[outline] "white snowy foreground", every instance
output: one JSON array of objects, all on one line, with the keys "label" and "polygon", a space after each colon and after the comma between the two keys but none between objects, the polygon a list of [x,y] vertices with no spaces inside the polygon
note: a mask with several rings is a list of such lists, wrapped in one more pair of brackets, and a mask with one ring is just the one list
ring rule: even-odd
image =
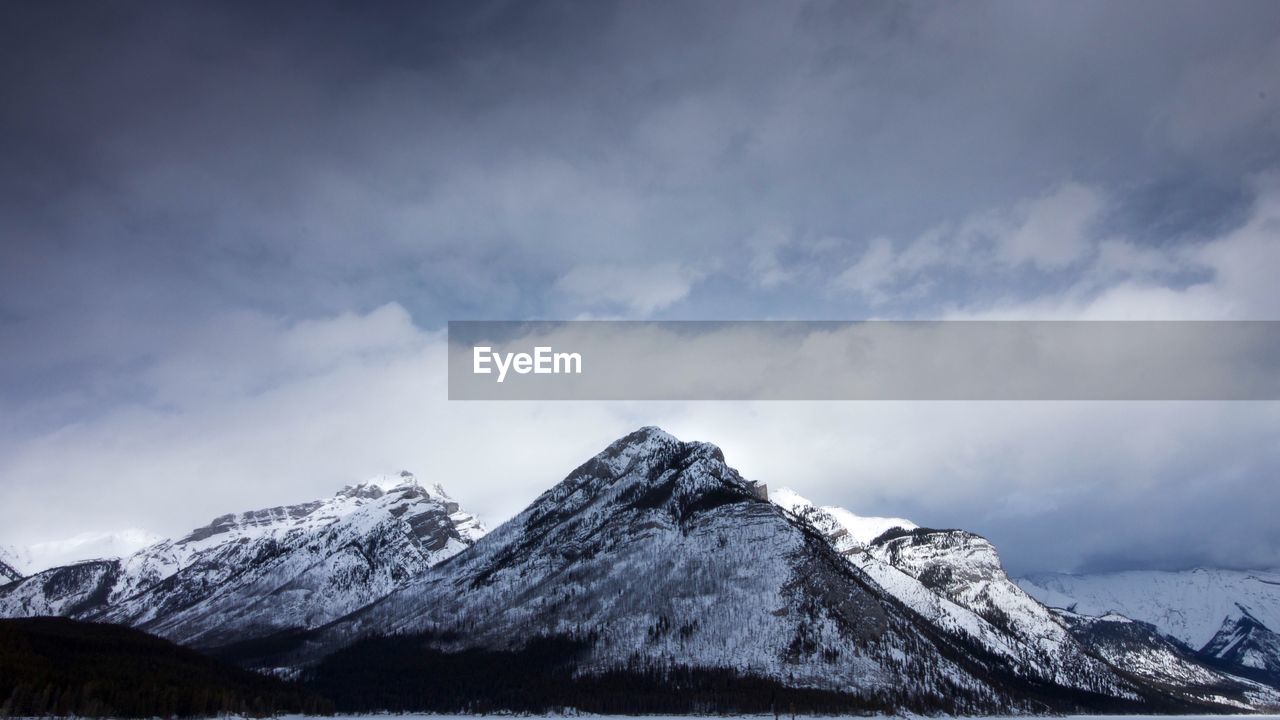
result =
[{"label": "white snowy foreground", "polygon": [[[1280,720],[1280,715],[1049,715],[1012,715],[1004,717],[1054,717],[1063,720],[1227,720],[1231,717],[1246,717],[1250,720]],[[647,720],[706,720],[710,717],[773,717],[771,715],[592,715],[585,714],[557,715],[520,715],[520,717],[587,717],[594,720],[635,720],[637,716]],[[369,720],[375,717],[393,717],[397,719],[410,720],[420,716],[422,720],[475,720],[479,715],[409,715],[334,715],[327,720]],[[320,720],[319,718],[305,715],[281,715],[278,720]],[[822,717],[838,717],[834,715],[792,715],[782,714],[781,719],[790,720],[793,716],[807,720]],[[956,720],[968,720],[972,717],[980,717],[984,720],[996,720],[998,716],[956,716]],[[923,720],[926,715],[896,715],[887,717],[902,717],[913,720]],[[851,715],[848,717],[866,717],[862,715]]]}]

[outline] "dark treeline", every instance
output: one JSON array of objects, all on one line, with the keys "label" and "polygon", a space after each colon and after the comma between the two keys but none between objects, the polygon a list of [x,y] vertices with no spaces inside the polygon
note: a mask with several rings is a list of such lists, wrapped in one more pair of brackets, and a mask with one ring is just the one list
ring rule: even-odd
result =
[{"label": "dark treeline", "polygon": [[301,686],[229,666],[191,650],[129,628],[55,618],[0,620],[0,716],[66,716],[138,718],[238,714],[262,717],[284,712],[316,714],[332,713],[332,704]]},{"label": "dark treeline", "polygon": [[[776,681],[724,669],[654,668],[638,662],[631,668],[578,677],[577,672],[598,637],[542,638],[511,651],[473,649],[450,652],[439,649],[462,638],[455,633],[373,638],[361,641],[326,658],[309,672],[304,684],[289,683],[241,669],[134,629],[54,618],[0,620],[0,716],[161,717],[202,717],[231,714],[262,717],[280,713],[331,714],[335,712],[548,713],[569,709],[598,714],[897,714],[907,710],[922,714],[990,714],[1009,707],[1025,711],[1156,712],[1178,713],[1215,710],[1157,694],[1130,702],[1036,686],[996,671],[990,679],[1009,696],[994,700],[953,685],[938,693],[917,694],[905,689],[859,694],[790,687]],[[974,662],[959,648],[955,657]]]},{"label": "dark treeline", "polygon": [[467,650],[446,653],[432,646],[442,638],[422,635],[365,639],[325,659],[310,675],[308,685],[335,702],[338,712],[370,712],[375,711],[465,713],[515,712],[546,713],[568,708],[599,714],[808,713],[888,713],[913,706],[937,711],[939,699],[917,702],[903,693],[866,696],[819,690],[787,687],[775,681],[720,669],[641,669],[611,672],[591,677],[574,677],[574,670],[588,644],[564,638],[543,638],[515,651]]}]

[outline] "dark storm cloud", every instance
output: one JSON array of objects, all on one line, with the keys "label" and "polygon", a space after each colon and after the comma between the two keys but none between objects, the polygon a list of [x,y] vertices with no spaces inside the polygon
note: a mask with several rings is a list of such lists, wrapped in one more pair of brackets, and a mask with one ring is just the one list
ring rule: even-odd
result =
[{"label": "dark storm cloud", "polygon": [[151,299],[125,287],[156,281],[159,297],[174,297],[162,276],[183,276],[184,302],[214,305],[243,302],[289,310],[376,303],[391,292],[433,324],[450,311],[564,311],[545,291],[575,264],[672,260],[745,280],[748,268],[709,259],[774,228],[796,242],[836,236],[858,251],[869,235],[909,235],[933,224],[1074,178],[1175,196],[1182,174],[1224,197],[1195,215],[1212,217],[1238,193],[1241,175],[1274,161],[1275,106],[1263,87],[1241,86],[1232,105],[1260,105],[1222,130],[1221,109],[1196,105],[1201,65],[1247,63],[1274,44],[1275,6],[1240,4],[1227,14],[1208,4],[911,6],[894,4],[387,4],[374,13],[352,4],[123,4],[19,6],[7,10],[4,136],[8,267],[26,292],[6,295],[8,314],[27,317],[24,306],[47,307],[55,287],[85,301],[132,304]]},{"label": "dark storm cloud", "polygon": [[[22,468],[39,468],[36,438],[101,421],[102,438],[133,424],[116,418],[121,407],[172,412],[173,399],[218,394],[222,375],[204,369],[158,374],[211,353],[197,337],[220,332],[239,347],[224,363],[239,368],[274,342],[261,326],[288,337],[301,322],[384,316],[389,302],[406,309],[418,328],[437,329],[446,319],[603,316],[708,318],[934,316],[1023,308],[1052,314],[1102,299],[1101,308],[1191,308],[1201,297],[1178,294],[1206,279],[1220,280],[1213,297],[1248,317],[1276,314],[1253,274],[1261,244],[1211,242],[1266,222],[1258,176],[1275,169],[1280,151],[1280,7],[1273,3],[1101,2],[1046,4],[507,2],[429,3],[105,3],[9,3],[0,12],[0,404],[0,453],[23,454]],[[1052,246],[1035,243],[1042,227],[1074,227]],[[227,395],[268,391],[233,381]],[[1155,290],[1124,285],[1136,276],[1157,282]]]}]

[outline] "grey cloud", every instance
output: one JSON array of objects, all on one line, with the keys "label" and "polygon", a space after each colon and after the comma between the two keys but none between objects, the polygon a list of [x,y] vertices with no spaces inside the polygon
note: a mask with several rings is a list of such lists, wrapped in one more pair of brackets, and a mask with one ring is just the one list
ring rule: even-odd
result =
[{"label": "grey cloud", "polygon": [[[293,325],[256,319],[235,338],[258,347],[269,360],[260,367],[224,367],[227,358],[206,351],[210,341],[194,335],[173,353],[170,368],[147,376],[153,395],[170,399],[163,406],[125,405],[0,451],[0,519],[13,541],[49,539],[70,529],[101,530],[138,525],[163,533],[180,533],[218,514],[321,496],[363,476],[406,469],[443,484],[465,505],[492,524],[510,516],[607,443],[644,422],[658,423],[681,437],[716,442],[746,476],[862,513],[905,516],[925,525],[968,528],[992,537],[1012,571],[1215,564],[1241,566],[1275,565],[1280,555],[1271,509],[1280,498],[1271,479],[1280,462],[1271,440],[1280,424],[1276,403],[454,403],[445,400],[443,337],[415,329],[393,305],[368,314]],[[284,379],[263,386],[278,371]]]},{"label": "grey cloud", "polygon": [[[307,455],[323,437],[388,428],[367,452],[343,443],[349,459],[323,453],[334,475],[415,463],[422,435],[449,424],[447,448],[479,448],[464,435],[493,421],[482,410],[435,406],[391,418],[377,414],[424,365],[414,333],[439,329],[446,319],[607,316],[723,319],[1010,314],[1088,316],[1150,311],[1168,317],[1276,314],[1264,271],[1271,256],[1253,179],[1277,165],[1275,58],[1280,7],[1270,2],[990,3],[814,3],[380,3],[376,9],[345,3],[12,3],[0,15],[0,390],[0,484],[10,508],[35,486],[69,491],[132,476],[132,491],[164,482],[163,467],[188,468],[191,484],[226,482],[260,463],[282,481],[260,501],[289,500],[313,491],[282,457]],[[1086,260],[1048,271],[1029,263],[996,277],[944,269],[921,272],[887,288],[878,306],[834,283],[881,238],[890,259],[931,230],[986,211],[1005,212],[1071,183],[1096,191],[1108,206],[1088,242],[1124,238],[1102,264]],[[548,410],[564,421],[556,438],[505,421],[514,454],[559,442],[535,477],[510,480],[524,490],[553,479],[613,433],[690,411],[652,408]],[[340,359],[310,365],[279,344],[309,322],[345,328],[353,343],[304,351]],[[403,309],[387,345],[333,319],[381,317],[390,302]],[[689,421],[708,440],[747,436],[728,418],[703,408],[726,429]],[[304,423],[296,416],[344,404],[356,407],[347,421]],[[264,425],[280,428],[260,444],[233,429]],[[209,488],[200,500],[230,510],[227,496]],[[144,464],[151,447],[174,449]]]},{"label": "grey cloud", "polygon": [[[491,308],[493,303],[456,277],[484,275],[522,288],[499,309],[509,314],[529,305],[554,312],[543,291],[579,263],[678,262],[700,267],[706,255],[729,253],[764,227],[781,227],[807,243],[824,236],[849,237],[852,251],[875,234],[907,235],[982,207],[996,207],[1071,178],[1124,185],[1162,180],[1172,145],[1182,165],[1221,164],[1223,142],[1251,148],[1220,174],[1227,185],[1268,157],[1272,129],[1260,109],[1192,142],[1162,126],[1190,112],[1207,114],[1197,96],[1220,97],[1221,86],[1195,78],[1270,51],[1273,6],[1242,4],[1225,14],[1208,4],[989,5],[974,7],[822,4],[726,6],[552,5],[393,5],[373,16],[344,5],[270,8],[213,4],[178,10],[164,5],[15,10],[6,96],[13,99],[5,133],[16,164],[6,183],[23,205],[19,248],[56,266],[100,243],[131,257],[124,267],[149,283],[170,272],[192,279],[208,304],[247,301],[295,311],[397,299],[435,322],[456,307]],[[90,278],[82,293],[97,297],[114,284]],[[716,271],[742,276],[752,268],[730,263]]]}]

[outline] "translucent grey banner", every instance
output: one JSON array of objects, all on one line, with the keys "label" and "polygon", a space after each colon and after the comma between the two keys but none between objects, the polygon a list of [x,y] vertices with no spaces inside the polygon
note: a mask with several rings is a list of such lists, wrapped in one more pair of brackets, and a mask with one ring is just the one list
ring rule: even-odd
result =
[{"label": "translucent grey banner", "polygon": [[450,400],[1280,400],[1280,321],[1133,322],[1129,321],[747,321],[713,322],[582,321],[549,322],[453,321],[448,326],[448,391]]}]

